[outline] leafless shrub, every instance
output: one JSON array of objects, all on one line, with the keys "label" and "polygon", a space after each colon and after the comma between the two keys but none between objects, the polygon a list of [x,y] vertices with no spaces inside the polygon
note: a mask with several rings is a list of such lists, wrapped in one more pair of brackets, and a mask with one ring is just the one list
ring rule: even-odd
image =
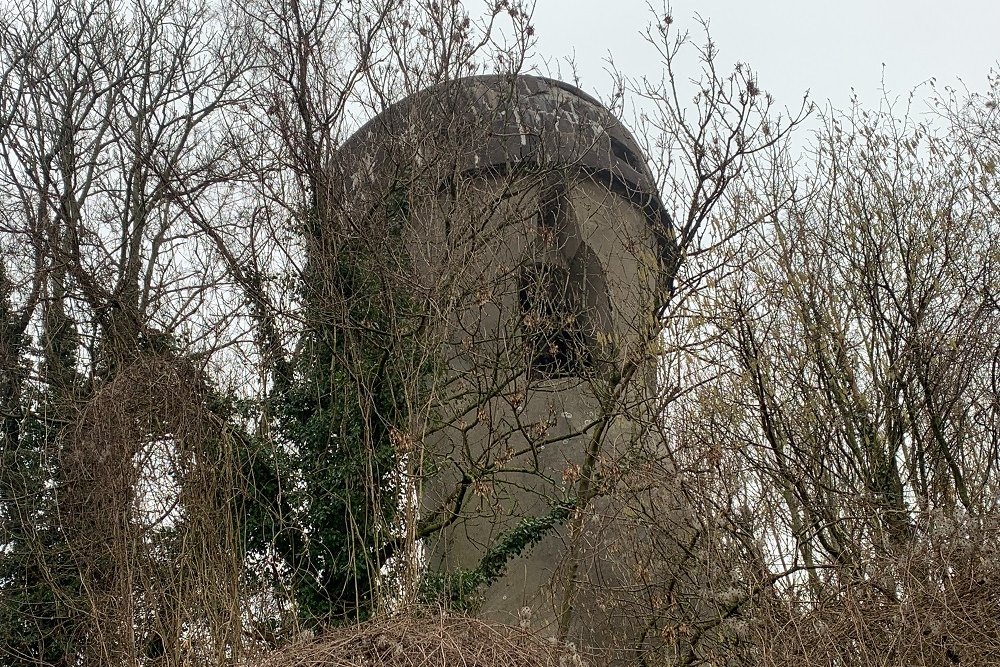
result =
[{"label": "leafless shrub", "polygon": [[124,656],[166,657],[180,664],[215,664],[241,650],[240,546],[233,519],[234,457],[226,423],[208,407],[212,399],[202,374],[189,363],[163,356],[141,358],[126,366],[90,397],[59,441],[60,475],[56,498],[69,561],[76,567],[85,596],[65,592],[80,626],[82,658],[110,664]]},{"label": "leafless shrub", "polygon": [[297,642],[268,656],[260,663],[261,667],[357,667],[378,665],[408,667],[434,667],[459,664],[480,667],[560,667],[586,664],[573,648],[555,643],[519,629],[468,617],[442,614],[429,610],[411,610],[355,626],[330,631],[318,637]]}]

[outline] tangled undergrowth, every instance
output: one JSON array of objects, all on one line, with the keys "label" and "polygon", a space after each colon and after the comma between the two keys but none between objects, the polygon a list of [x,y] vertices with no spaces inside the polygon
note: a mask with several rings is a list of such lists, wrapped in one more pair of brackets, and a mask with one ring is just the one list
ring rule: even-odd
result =
[{"label": "tangled undergrowth", "polygon": [[320,636],[297,642],[272,653],[261,662],[259,667],[440,667],[456,665],[464,667],[582,667],[586,663],[573,647],[557,643],[516,628],[469,617],[428,612],[420,613],[411,612],[330,630]]}]

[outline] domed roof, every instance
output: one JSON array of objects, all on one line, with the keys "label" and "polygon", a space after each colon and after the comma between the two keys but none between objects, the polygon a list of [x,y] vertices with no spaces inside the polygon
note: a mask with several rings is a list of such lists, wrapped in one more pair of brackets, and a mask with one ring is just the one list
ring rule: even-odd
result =
[{"label": "domed roof", "polygon": [[348,139],[340,149],[338,162],[345,185],[356,194],[367,180],[381,181],[403,171],[431,170],[443,179],[456,173],[501,172],[522,169],[544,169],[577,170],[624,197],[646,213],[659,236],[670,236],[670,221],[658,195],[656,184],[639,145],[622,123],[596,99],[568,83],[535,76],[482,75],[451,80],[410,95],[374,118]]}]

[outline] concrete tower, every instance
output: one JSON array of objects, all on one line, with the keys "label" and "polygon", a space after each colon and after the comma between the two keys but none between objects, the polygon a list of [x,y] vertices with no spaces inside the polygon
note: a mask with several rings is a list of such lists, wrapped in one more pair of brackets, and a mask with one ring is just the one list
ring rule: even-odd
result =
[{"label": "concrete tower", "polygon": [[420,443],[411,465],[419,485],[419,535],[425,535],[431,583],[452,599],[496,619],[587,642],[596,641],[613,624],[587,591],[595,585],[614,584],[613,550],[622,548],[604,493],[637,456],[653,417],[655,317],[676,263],[671,226],[640,147],[618,120],[596,100],[569,84],[537,77],[477,76],[445,83],[407,97],[358,131],[341,150],[337,196],[351,212],[345,219],[360,219],[391,204],[400,217],[401,262],[412,277],[405,289],[424,315],[420,345],[432,346],[419,401],[414,402],[411,436]]}]

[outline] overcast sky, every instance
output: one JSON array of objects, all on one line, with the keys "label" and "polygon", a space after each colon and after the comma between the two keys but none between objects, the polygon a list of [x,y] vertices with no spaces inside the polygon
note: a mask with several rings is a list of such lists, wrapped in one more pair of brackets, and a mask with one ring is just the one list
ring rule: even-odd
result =
[{"label": "overcast sky", "polygon": [[[758,73],[759,84],[785,106],[795,106],[807,89],[814,101],[845,108],[854,87],[865,106],[878,106],[883,72],[887,89],[899,95],[934,76],[939,85],[956,85],[960,77],[971,90],[984,90],[988,73],[1000,57],[1000,0],[866,0],[673,0],[674,27],[697,30],[696,12],[710,22],[711,34],[720,50],[720,63],[728,68],[738,61],[749,63]],[[575,53],[583,88],[601,93],[607,86],[604,60],[610,52],[623,72],[657,76],[661,66],[638,35],[651,16],[646,0],[537,0],[534,18],[539,55],[552,59]]]}]

